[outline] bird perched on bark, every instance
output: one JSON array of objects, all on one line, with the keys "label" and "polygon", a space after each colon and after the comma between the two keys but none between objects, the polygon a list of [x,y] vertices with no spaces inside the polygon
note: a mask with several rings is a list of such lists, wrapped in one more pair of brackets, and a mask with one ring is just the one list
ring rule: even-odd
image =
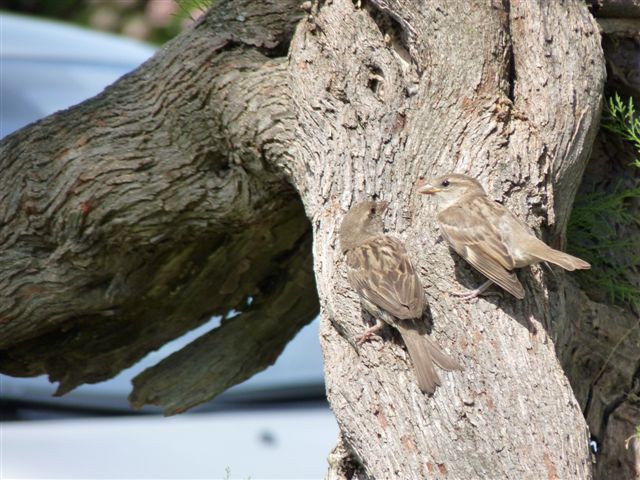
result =
[{"label": "bird perched on bark", "polygon": [[340,241],[342,250],[345,255],[348,268],[348,279],[351,285],[360,295],[362,307],[376,319],[376,324],[357,337],[358,346],[362,344],[386,323],[398,329],[407,348],[415,371],[420,389],[431,395],[440,384],[440,379],[434,368],[434,363],[443,369],[450,371],[462,368],[455,360],[443,352],[427,335],[426,323],[422,320],[425,300],[422,285],[407,254],[405,247],[401,241],[383,233],[382,216],[387,207],[387,202],[364,202],[356,205],[347,213],[341,224],[340,231]]},{"label": "bird perched on bark", "polygon": [[517,298],[524,298],[524,290],[513,269],[545,261],[555,264],[567,270],[590,269],[590,264],[578,258],[554,249],[535,237],[530,228],[503,206],[489,198],[478,181],[466,175],[452,173],[431,180],[419,189],[420,193],[434,196],[438,202],[438,219],[442,236],[455,251],[489,279],[477,289],[460,295],[466,299],[474,298],[495,282]]}]

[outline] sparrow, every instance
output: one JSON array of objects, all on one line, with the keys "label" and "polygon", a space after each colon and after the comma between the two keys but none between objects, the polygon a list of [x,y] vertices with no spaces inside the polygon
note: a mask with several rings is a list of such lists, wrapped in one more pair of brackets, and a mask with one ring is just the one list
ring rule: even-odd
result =
[{"label": "sparrow", "polygon": [[422,320],[425,302],[422,284],[407,254],[404,244],[399,239],[383,234],[382,216],[389,203],[367,201],[356,205],[348,211],[341,224],[339,233],[342,252],[346,256],[347,276],[350,284],[359,294],[362,308],[376,319],[376,324],[356,337],[358,346],[364,344],[373,333],[377,332],[386,324],[393,326],[399,331],[406,346],[413,365],[420,389],[425,393],[432,395],[441,383],[440,379],[434,368],[434,363],[444,370],[462,370],[458,362],[443,352],[427,335],[426,325]]},{"label": "sparrow", "polygon": [[552,263],[570,271],[577,269],[590,269],[590,264],[578,258],[552,248],[534,236],[530,228],[500,203],[490,199],[478,181],[466,175],[451,173],[429,181],[417,191],[423,194],[432,195],[437,199],[439,212],[437,216],[442,236],[456,252],[489,279],[478,288],[467,293],[453,292],[467,300],[476,297],[489,287],[492,283],[496,283],[517,298],[522,299],[525,295],[524,288],[512,270],[544,261]]}]

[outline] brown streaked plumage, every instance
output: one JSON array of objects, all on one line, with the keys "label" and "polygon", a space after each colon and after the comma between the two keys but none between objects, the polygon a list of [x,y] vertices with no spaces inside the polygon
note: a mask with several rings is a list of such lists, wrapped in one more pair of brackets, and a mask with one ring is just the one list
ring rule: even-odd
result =
[{"label": "brown streaked plumage", "polygon": [[376,319],[376,325],[368,329],[358,337],[358,345],[363,343],[386,323],[398,329],[406,345],[415,370],[419,386],[424,393],[433,394],[440,384],[440,379],[434,368],[434,363],[445,370],[461,369],[460,365],[452,358],[447,355],[428,337],[425,323],[421,320],[424,308],[424,294],[421,283],[409,259],[403,243],[398,239],[383,234],[382,216],[387,206],[386,202],[363,202],[353,207],[343,219],[340,229],[341,248],[346,257],[346,263],[348,267],[348,280],[360,295],[362,307]]},{"label": "brown streaked plumage", "polygon": [[462,296],[468,299],[478,295],[494,282],[519,299],[524,298],[524,290],[513,269],[545,261],[556,264],[567,270],[587,269],[591,266],[581,259],[551,248],[535,237],[527,225],[522,222],[503,206],[489,198],[478,181],[465,175],[452,173],[432,180],[422,187],[418,192],[435,196],[439,204],[438,219],[442,236],[452,247],[455,251],[489,279],[484,285]]}]

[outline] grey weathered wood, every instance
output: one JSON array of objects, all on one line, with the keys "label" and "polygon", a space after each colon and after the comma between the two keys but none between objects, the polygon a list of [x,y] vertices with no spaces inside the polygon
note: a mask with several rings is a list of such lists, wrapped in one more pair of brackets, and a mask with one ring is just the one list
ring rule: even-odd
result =
[{"label": "grey weathered wood", "polygon": [[[329,1],[299,9],[297,3],[236,1],[217,2],[202,23],[163,48],[155,58],[94,99],[28,127],[2,142],[0,193],[0,371],[15,375],[50,374],[62,393],[82,383],[107,379],[149,352],[216,314],[241,313],[135,379],[132,404],[156,403],[172,414],[202,402],[272,363],[287,340],[317,312],[319,293],[328,396],[342,432],[330,459],[328,478],[590,478],[591,471],[585,415],[593,431],[610,443],[600,475],[617,472],[615,436],[632,424],[633,404],[624,399],[612,416],[611,406],[630,390],[639,358],[634,335],[614,349],[622,331],[634,322],[629,314],[585,298],[568,274],[539,266],[519,273],[528,294],[524,301],[491,297],[467,304],[446,294],[459,283],[475,287],[480,279],[439,240],[430,200],[415,194],[417,178],[455,170],[478,176],[490,193],[528,221],[550,244],[563,246],[566,222],[598,127],[605,67],[597,25],[583,2],[433,1]],[[425,285],[436,341],[464,364],[465,372],[442,373],[444,384],[431,399],[419,392],[403,346],[391,335],[357,348],[352,338],[365,327],[356,296],[348,286],[336,236],[343,213],[353,202],[376,195],[392,202],[387,227],[405,240]],[[607,339],[595,329],[595,319],[619,318]]]},{"label": "grey weathered wood", "polygon": [[311,236],[307,235],[290,254],[282,258],[277,266],[273,267],[273,283],[262,296],[254,299],[250,309],[223,324],[139,375],[133,380],[134,388],[129,400],[135,408],[147,404],[161,404],[166,414],[175,414],[211,399],[228,388],[248,378],[275,362],[287,343],[317,312],[316,303],[305,298],[313,293],[314,283],[311,258]]},{"label": "grey weathered wood", "polygon": [[[241,340],[267,345],[287,342],[295,331],[313,318],[317,309],[312,276],[286,271],[284,257],[306,255],[292,264],[311,272],[311,263],[302,248],[310,227],[296,194],[278,165],[288,159],[292,132],[284,59],[278,56],[300,15],[295,2],[256,6],[251,2],[222,5],[193,29],[166,46],[145,65],[85,103],[42,120],[5,139],[2,145],[2,186],[0,190],[0,271],[1,371],[15,375],[49,374],[52,381],[60,381],[59,395],[83,383],[105,380],[169,341],[212,317],[234,310],[259,315],[267,306],[271,316],[278,304],[284,326],[273,331],[234,329]],[[295,277],[307,291],[277,304],[271,292],[288,284]],[[255,372],[255,368],[234,371],[235,382]],[[201,373],[192,369],[194,379]]]}]

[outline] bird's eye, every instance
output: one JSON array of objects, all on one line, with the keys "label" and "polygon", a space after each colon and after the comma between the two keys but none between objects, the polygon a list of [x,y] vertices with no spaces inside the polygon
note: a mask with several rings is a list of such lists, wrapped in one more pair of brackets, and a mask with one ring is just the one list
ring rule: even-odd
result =
[{"label": "bird's eye", "polygon": [[441,184],[444,188],[445,187],[449,186],[450,183],[449,180],[446,179],[441,182]]},{"label": "bird's eye", "polygon": [[375,215],[376,213],[376,209],[375,207],[371,207],[370,210],[370,215]]}]

